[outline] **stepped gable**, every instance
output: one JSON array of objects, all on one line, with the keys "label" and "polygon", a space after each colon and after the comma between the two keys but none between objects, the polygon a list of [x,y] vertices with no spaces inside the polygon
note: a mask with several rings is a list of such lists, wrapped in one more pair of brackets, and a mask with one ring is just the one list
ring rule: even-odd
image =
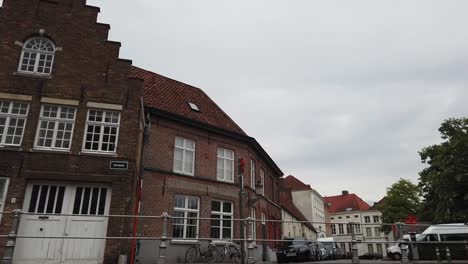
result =
[{"label": "stepped gable", "polygon": [[[4,0],[0,12],[0,17],[3,22],[0,27],[2,49],[0,56],[2,62],[0,66],[0,90],[13,93],[20,88],[24,94],[34,94],[41,93],[53,97],[68,99],[75,99],[122,104],[126,106],[129,100],[129,94],[136,95],[135,87],[139,86],[139,81],[129,84],[128,76],[131,69],[131,61],[119,58],[121,43],[108,39],[110,25],[97,22],[98,15],[100,11],[99,7],[90,6],[83,0]],[[57,49],[55,56],[51,77],[41,79],[40,88],[37,84],[37,78],[11,73],[16,72],[20,58],[22,46],[30,37],[47,37],[53,41]],[[15,25],[15,30],[11,30],[11,25]]]},{"label": "stepped gable", "polygon": [[326,202],[326,203],[330,204],[329,211],[331,213],[337,213],[351,211],[365,211],[369,210],[370,206],[364,201],[359,197],[355,194],[354,193],[350,194],[344,194],[335,196],[325,197],[324,198]]},{"label": "stepped gable", "polygon": [[[169,78],[153,72],[136,67],[132,67],[131,73],[131,77],[144,79],[143,90],[143,94],[145,106],[173,114],[209,125],[213,127],[232,132],[245,136],[245,132],[201,89],[192,86]],[[189,102],[194,104],[199,108],[199,112],[194,110],[189,106]]]}]

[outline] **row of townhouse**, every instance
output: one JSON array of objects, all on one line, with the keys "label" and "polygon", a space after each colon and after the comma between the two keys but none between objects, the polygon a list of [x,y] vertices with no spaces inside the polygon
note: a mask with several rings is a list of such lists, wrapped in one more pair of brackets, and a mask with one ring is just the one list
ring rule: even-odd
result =
[{"label": "row of townhouse", "polygon": [[[381,231],[382,225],[382,213],[378,210],[378,206],[384,202],[384,199],[373,205],[372,207],[355,194],[351,194],[347,191],[343,191],[341,195],[324,197],[309,185],[304,183],[295,177],[291,175],[286,177],[282,181],[282,188],[285,193],[290,195],[290,199],[295,207],[316,230],[316,238],[333,237],[338,247],[350,254],[351,248],[352,232],[350,222],[354,223],[356,240],[358,241],[358,249],[359,255],[370,253],[384,254],[389,245],[389,241],[394,241],[393,232],[385,233]],[[308,237],[302,234],[293,233],[284,234],[285,237]]]},{"label": "row of townhouse", "polygon": [[[170,221],[168,232],[171,244],[167,257],[170,263],[183,261],[183,251],[201,238],[234,239],[241,237],[240,223],[234,219],[250,216],[256,220],[250,228],[256,239],[276,241],[283,235],[280,221],[284,215],[280,205],[282,171],[255,139],[249,136],[200,89],[134,66],[131,61],[119,58],[120,43],[108,40],[109,25],[96,22],[100,8],[87,5],[85,0],[4,0],[0,12],[0,145],[0,210],[6,212],[21,208],[18,234],[37,238],[18,238],[14,250],[14,263],[117,263],[125,254],[131,262],[135,259],[142,263],[155,263],[159,240],[113,239],[98,239],[106,237],[161,237],[163,225],[160,218],[145,218],[140,216],[160,216],[164,213],[180,218]],[[276,242],[256,242],[257,257],[270,262]],[[0,235],[6,235],[13,228],[12,214],[4,214],[0,224]],[[237,164],[241,157],[246,161],[243,179]],[[297,218],[297,211],[286,205],[285,209]],[[87,239],[58,239],[50,237],[87,237]],[[8,254],[8,248],[1,246],[0,255]],[[307,225],[309,232],[314,232],[314,227]],[[1,245],[6,245],[6,239],[0,239]]]}]

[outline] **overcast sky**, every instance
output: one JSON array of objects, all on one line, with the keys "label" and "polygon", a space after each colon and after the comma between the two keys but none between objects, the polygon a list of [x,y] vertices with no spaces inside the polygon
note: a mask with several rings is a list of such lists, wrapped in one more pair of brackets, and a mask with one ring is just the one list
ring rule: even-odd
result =
[{"label": "overcast sky", "polygon": [[357,194],[367,201],[375,201],[384,196],[386,188],[401,177],[417,181],[419,171],[423,168],[417,152],[425,146],[441,142],[437,128],[445,118],[466,116],[468,108],[468,15],[468,1],[380,1],[296,0],[292,1],[214,0],[88,0],[89,4],[101,7],[100,22],[110,23],[112,28],[110,38],[122,42],[121,57],[132,59],[134,64],[203,89],[250,135],[256,138],[270,154],[286,175],[292,174],[310,184],[323,195],[332,196],[347,190]]}]

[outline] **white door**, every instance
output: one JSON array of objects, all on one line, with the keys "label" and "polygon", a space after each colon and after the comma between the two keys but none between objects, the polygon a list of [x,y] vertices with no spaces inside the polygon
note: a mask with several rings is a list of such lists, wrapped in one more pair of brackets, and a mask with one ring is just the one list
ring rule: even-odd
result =
[{"label": "white door", "polygon": [[[98,264],[103,262],[105,239],[98,239],[106,236],[108,218],[103,216],[108,214],[111,194],[110,188],[105,186],[78,184],[32,183],[27,188],[23,211],[29,213],[21,216],[18,234],[27,238],[18,238],[14,253],[14,264],[30,264],[34,263],[49,264]],[[76,239],[76,237],[83,237],[83,239]]]}]

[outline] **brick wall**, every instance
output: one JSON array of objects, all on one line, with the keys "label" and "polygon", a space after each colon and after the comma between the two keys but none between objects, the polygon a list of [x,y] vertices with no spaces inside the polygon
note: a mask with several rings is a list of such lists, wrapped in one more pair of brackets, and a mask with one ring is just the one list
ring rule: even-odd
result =
[{"label": "brick wall", "polygon": [[[10,184],[6,200],[5,211],[22,207],[27,181],[38,180],[101,182],[111,184],[113,194],[111,202],[110,214],[132,214],[135,202],[135,185],[140,166],[139,159],[142,136],[141,119],[141,80],[128,78],[131,67],[131,61],[118,59],[120,43],[107,40],[110,25],[96,23],[99,8],[86,6],[82,0],[43,1],[39,0],[4,0],[0,15],[0,92],[32,96],[22,143],[20,147],[0,147],[0,177],[10,177]],[[75,100],[79,101],[70,151],[65,153],[33,150],[33,144],[43,97]],[[81,152],[86,120],[87,102],[95,102],[122,105],[120,129],[116,155],[109,156],[85,154]],[[46,78],[16,73],[22,49],[21,44],[30,37],[39,35],[42,30],[45,37],[50,38],[60,49],[56,52],[52,74]],[[105,263],[116,263],[119,254],[129,254],[129,241],[116,240],[107,241]],[[133,219],[114,218],[109,221],[108,236],[128,236],[132,234]],[[123,160],[129,162],[129,169],[125,171],[109,170],[110,160]],[[11,218],[5,215],[0,226],[0,233],[4,234],[10,231]],[[16,198],[16,204],[11,204],[12,198]],[[0,255],[4,254],[0,248]],[[5,241],[0,241],[3,246]]]},{"label": "brick wall", "polygon": [[[257,219],[260,219],[262,211],[268,219],[281,220],[281,210],[276,204],[279,195],[273,195],[277,189],[271,190],[271,179],[275,187],[279,176],[273,174],[273,169],[269,168],[264,160],[245,142],[172,121],[153,116],[150,134],[146,136],[145,140],[143,160],[145,170],[141,210],[141,215],[160,215],[165,211],[172,215],[174,208],[174,195],[181,195],[194,196],[200,198],[200,217],[211,217],[211,200],[223,200],[232,202],[234,206],[234,218],[239,218],[239,206],[238,169],[235,165],[235,183],[220,182],[216,179],[217,159],[217,147],[223,147],[234,151],[236,163],[240,157],[246,157],[245,175],[246,195],[244,207],[244,217],[250,216],[250,207],[247,203],[247,199],[254,197],[256,192],[250,186],[250,159],[254,159],[256,163],[256,172],[257,182],[260,178],[259,173],[261,167],[265,170],[265,197],[258,195],[258,200],[253,206],[256,210]],[[174,149],[176,135],[178,136],[196,141],[195,154],[194,176],[189,176],[173,173]],[[160,237],[162,230],[161,221],[152,219],[141,219],[139,226],[141,235]],[[205,238],[210,236],[210,221],[201,221],[199,237]],[[271,225],[268,238],[280,238],[279,224]],[[257,222],[257,238],[263,238],[261,223]],[[235,237],[239,238],[239,224],[235,223],[234,230]],[[172,235],[171,228],[168,235]]]}]

